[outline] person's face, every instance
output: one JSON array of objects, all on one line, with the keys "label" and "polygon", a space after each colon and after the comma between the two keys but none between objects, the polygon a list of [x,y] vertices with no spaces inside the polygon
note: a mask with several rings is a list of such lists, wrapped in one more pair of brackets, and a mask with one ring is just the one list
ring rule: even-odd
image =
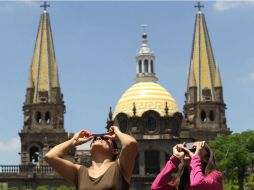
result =
[{"label": "person's face", "polygon": [[109,149],[113,147],[113,142],[109,139],[102,136],[98,136],[94,137],[92,142],[90,146],[91,146],[91,148],[95,146],[101,146],[105,148]]}]

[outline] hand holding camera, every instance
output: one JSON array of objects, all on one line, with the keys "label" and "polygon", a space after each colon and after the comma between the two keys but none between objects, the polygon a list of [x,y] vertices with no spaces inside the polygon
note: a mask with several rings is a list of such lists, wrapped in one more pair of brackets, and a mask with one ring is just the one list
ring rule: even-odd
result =
[{"label": "hand holding camera", "polygon": [[183,152],[184,144],[178,144],[174,146],[173,149],[173,155],[179,159],[182,160],[180,159],[184,158],[185,154],[184,150]]},{"label": "hand holding camera", "polygon": [[174,146],[173,151],[173,155],[179,159],[180,159],[184,158],[185,154],[188,154],[190,158],[191,158],[196,155],[200,155],[202,150],[203,149],[205,145],[205,141],[200,141],[198,142],[193,142],[189,143],[177,144],[178,145]]},{"label": "hand holding camera", "polygon": [[201,154],[201,150],[203,149],[205,145],[205,141],[197,141],[199,142],[189,143],[184,144],[184,150],[191,158],[196,155],[200,155]]}]

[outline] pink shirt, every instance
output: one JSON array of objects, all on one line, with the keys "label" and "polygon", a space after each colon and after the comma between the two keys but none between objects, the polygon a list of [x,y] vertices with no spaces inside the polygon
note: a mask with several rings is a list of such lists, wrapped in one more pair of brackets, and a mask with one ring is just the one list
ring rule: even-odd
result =
[{"label": "pink shirt", "polygon": [[[196,155],[191,158],[192,159],[190,163],[190,186],[185,189],[188,190],[223,190],[223,186],[222,181],[223,177],[221,172],[215,170],[210,173],[206,176],[202,173],[202,168],[200,156]],[[171,176],[174,171],[178,166],[180,162],[179,161],[176,157],[172,156],[171,156],[165,167],[163,169],[158,175],[154,181],[151,187],[151,190],[174,190],[176,189],[169,184],[169,180]]]}]

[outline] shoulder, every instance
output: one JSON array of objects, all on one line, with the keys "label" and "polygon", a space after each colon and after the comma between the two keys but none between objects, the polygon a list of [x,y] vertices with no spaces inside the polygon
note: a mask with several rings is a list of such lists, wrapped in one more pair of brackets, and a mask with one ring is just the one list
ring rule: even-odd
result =
[{"label": "shoulder", "polygon": [[222,172],[221,172],[217,170],[214,170],[208,174],[214,176],[219,177],[223,177],[223,176]]},{"label": "shoulder", "polygon": [[77,169],[78,173],[82,172],[80,171],[85,171],[89,169],[87,167],[83,165],[75,164],[75,166]]},{"label": "shoulder", "polygon": [[212,179],[222,183],[223,177],[223,176],[222,172],[218,171],[219,170],[215,170],[211,172],[206,176],[211,178],[212,178]]},{"label": "shoulder", "polygon": [[78,164],[74,164],[78,171],[81,167],[85,167],[82,165]]}]

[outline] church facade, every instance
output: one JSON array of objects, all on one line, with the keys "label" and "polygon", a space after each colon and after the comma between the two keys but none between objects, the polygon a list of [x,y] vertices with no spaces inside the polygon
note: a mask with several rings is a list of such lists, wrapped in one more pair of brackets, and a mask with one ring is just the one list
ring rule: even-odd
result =
[{"label": "church facade", "polygon": [[[130,134],[137,139],[139,147],[134,168],[131,189],[150,189],[151,184],[155,177],[164,166],[175,144],[200,140],[210,141],[220,134],[229,134],[230,130],[227,126],[225,113],[226,107],[223,97],[223,88],[219,69],[214,57],[204,14],[199,3],[194,28],[192,50],[187,83],[183,113],[179,112],[179,107],[170,92],[158,83],[158,77],[155,72],[156,68],[156,57],[148,44],[148,34],[142,33],[141,46],[136,56],[136,65],[133,64],[133,72],[136,66],[135,83],[125,91],[119,100],[113,112],[110,110],[107,122],[107,128],[113,125],[118,126],[122,132]],[[24,115],[24,124],[19,134],[21,141],[21,165],[11,169],[7,167],[0,172],[0,180],[12,186],[18,185],[23,186],[45,184],[51,185],[62,184],[70,185],[49,167],[43,159],[43,155],[52,147],[68,139],[68,134],[64,128],[64,118],[65,108],[59,80],[49,15],[46,4],[44,4],[44,10],[41,15],[29,77],[23,109]],[[66,158],[75,162],[80,161],[73,150]]]},{"label": "church facade", "polygon": [[155,55],[150,49],[148,45],[148,38],[146,32],[142,36],[142,40],[141,47],[136,56],[136,77],[135,84],[126,90],[118,102],[112,117],[109,113],[108,127],[111,125],[117,125],[124,132],[134,136],[137,140],[139,145],[139,149],[134,170],[133,181],[132,186],[136,189],[149,189],[154,178],[165,165],[168,159],[174,145],[179,143],[203,140],[210,141],[220,134],[229,134],[231,130],[227,127],[225,114],[226,106],[223,99],[223,91],[219,69],[214,57],[204,14],[201,10],[199,4],[195,22],[191,58],[189,68],[187,86],[185,94],[186,99],[183,113],[180,113],[176,102],[170,93],[156,81],[158,80],[155,74]]}]

